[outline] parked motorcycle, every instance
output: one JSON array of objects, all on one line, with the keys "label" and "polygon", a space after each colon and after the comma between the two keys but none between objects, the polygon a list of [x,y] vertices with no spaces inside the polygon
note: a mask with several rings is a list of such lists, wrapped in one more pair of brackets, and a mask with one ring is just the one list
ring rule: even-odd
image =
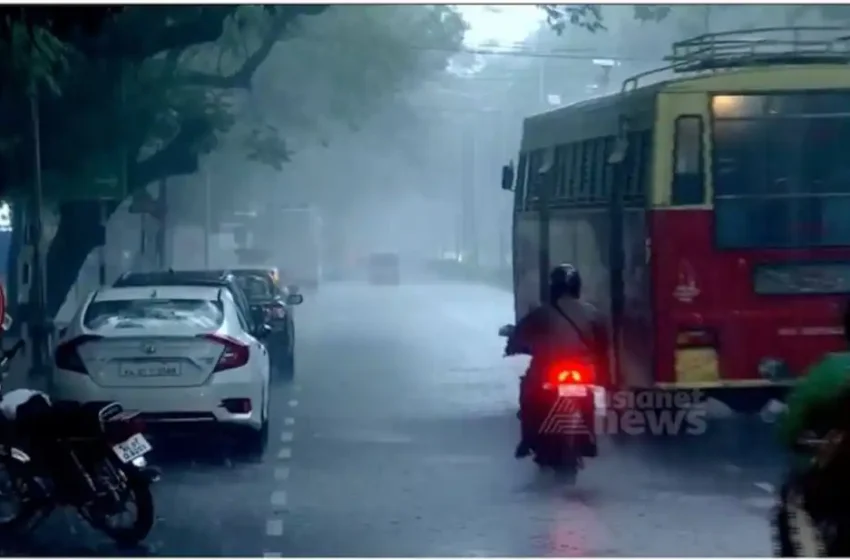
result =
[{"label": "parked motorcycle", "polygon": [[[46,394],[21,388],[5,394],[0,403],[0,472],[6,480],[6,491],[0,490],[0,502],[12,500],[11,508],[0,507],[0,532],[15,532],[32,530],[58,506],[73,506],[89,524],[122,545],[135,545],[147,537],[154,523],[154,505],[150,487],[159,477],[158,470],[147,466],[144,456],[153,449],[143,434],[144,426],[138,413],[123,410],[119,403],[84,404],[65,402],[51,403]],[[0,371],[6,370],[9,362],[23,345],[19,343],[0,358]],[[134,512],[127,523],[113,523],[118,514],[125,513],[129,504],[134,504]]]},{"label": "parked motorcycle", "polygon": [[[526,387],[523,391],[529,391],[531,396],[526,401],[527,409],[519,412],[518,417],[536,427],[534,439],[530,443],[535,462],[541,467],[551,469],[573,481],[584,465],[584,458],[597,456],[596,441],[593,431],[595,410],[593,385],[595,377],[594,365],[588,360],[581,357],[575,357],[536,367],[544,367],[546,371],[527,373],[520,383],[527,383],[531,380],[542,380],[539,387]],[[501,337],[513,336],[514,329],[513,325],[507,325],[498,330]]]}]

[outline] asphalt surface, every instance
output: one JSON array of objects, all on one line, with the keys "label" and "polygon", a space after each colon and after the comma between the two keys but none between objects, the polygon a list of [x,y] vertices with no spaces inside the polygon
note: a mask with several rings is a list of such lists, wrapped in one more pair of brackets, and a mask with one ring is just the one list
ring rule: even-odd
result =
[{"label": "asphalt surface", "polygon": [[273,391],[271,440],[265,459],[258,465],[229,460],[227,451],[209,443],[197,449],[159,450],[163,478],[154,490],[159,519],[144,547],[122,551],[77,519],[74,512],[57,512],[26,539],[5,539],[0,554],[39,556],[586,556],[771,556],[769,517],[772,486],[781,474],[783,459],[771,442],[769,427],[758,419],[719,419],[710,421],[706,434],[671,438],[628,437],[604,442],[600,458],[590,461],[573,488],[511,455],[517,438],[516,386],[525,358],[502,359],[497,327],[511,320],[511,296],[494,288],[463,285],[405,285],[396,287],[339,284],[324,286],[317,295],[308,294],[297,316],[297,373],[293,383],[281,383]]}]

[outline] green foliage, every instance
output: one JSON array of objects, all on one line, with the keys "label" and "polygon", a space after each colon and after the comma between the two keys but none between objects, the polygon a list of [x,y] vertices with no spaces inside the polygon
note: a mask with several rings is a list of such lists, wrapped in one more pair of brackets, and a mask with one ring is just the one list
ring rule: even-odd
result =
[{"label": "green foliage", "polygon": [[[48,186],[48,195],[59,200],[84,196],[89,185],[104,175],[123,175],[115,162],[128,161],[126,173],[131,190],[163,177],[194,172],[199,156],[224,147],[240,149],[246,159],[278,169],[291,156],[283,136],[333,120],[352,124],[427,73],[444,68],[448,57],[461,43],[465,24],[455,11],[445,6],[340,6],[336,7],[283,5],[226,7],[126,7],[99,21],[97,35],[63,34],[67,43],[53,36],[50,17],[24,22],[7,19],[7,32],[0,35],[0,78],[0,124],[4,132],[0,140],[0,186],[32,184],[32,124],[21,107],[28,93],[38,89],[52,94],[40,96],[43,168],[52,176],[63,178]],[[250,92],[253,99],[245,103],[244,92]]]},{"label": "green foliage", "polygon": [[[539,7],[546,12],[548,22],[551,28],[559,34],[563,33],[568,27],[582,28],[594,32],[606,29],[602,5],[594,4],[578,4],[574,5],[543,5]],[[707,12],[739,9],[743,5],[707,4],[651,5],[633,5],[635,19],[642,22],[661,22],[676,15],[685,17],[694,16],[704,17]],[[768,5],[765,9],[783,13],[784,24],[794,25],[801,17],[813,14],[821,18],[827,23],[842,25],[850,21],[850,6],[841,4],[800,4],[796,5]]]}]

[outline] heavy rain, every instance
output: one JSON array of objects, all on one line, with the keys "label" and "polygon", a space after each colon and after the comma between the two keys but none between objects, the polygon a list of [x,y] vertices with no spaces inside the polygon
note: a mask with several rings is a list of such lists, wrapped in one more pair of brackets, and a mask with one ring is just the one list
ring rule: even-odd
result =
[{"label": "heavy rain", "polygon": [[0,8],[0,257],[2,333],[0,431],[0,554],[6,556],[415,556],[766,556],[814,545],[836,556],[850,529],[794,478],[788,391],[827,355],[846,349],[841,313],[850,288],[850,165],[843,150],[850,138],[850,8],[838,5],[401,5],[41,6]]}]

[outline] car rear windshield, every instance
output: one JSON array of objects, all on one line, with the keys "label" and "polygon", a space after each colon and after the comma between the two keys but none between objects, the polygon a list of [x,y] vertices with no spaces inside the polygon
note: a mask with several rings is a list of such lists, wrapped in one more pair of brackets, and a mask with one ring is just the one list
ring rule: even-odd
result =
[{"label": "car rear windshield", "polygon": [[215,329],[220,326],[223,320],[223,308],[220,302],[206,300],[182,299],[146,299],[142,300],[117,300],[92,302],[86,310],[83,321],[86,328],[96,330],[105,327],[128,328],[141,328],[169,323],[196,327],[203,330]]},{"label": "car rear windshield", "polygon": [[832,263],[785,263],[774,265],[761,265],[756,267],[754,275],[754,290],[757,294],[768,295],[817,294],[841,294],[850,293],[850,262],[834,262]]},{"label": "car rear windshield", "polygon": [[271,276],[255,273],[250,273],[246,274],[237,274],[236,279],[237,283],[244,292],[249,300],[254,300],[267,299],[274,296],[274,284]]},{"label": "car rear windshield", "polygon": [[846,146],[850,144],[850,92],[810,92],[761,95],[721,95],[713,97],[713,145],[716,231],[718,246],[726,248],[797,248],[850,245],[850,158],[846,154]]}]

